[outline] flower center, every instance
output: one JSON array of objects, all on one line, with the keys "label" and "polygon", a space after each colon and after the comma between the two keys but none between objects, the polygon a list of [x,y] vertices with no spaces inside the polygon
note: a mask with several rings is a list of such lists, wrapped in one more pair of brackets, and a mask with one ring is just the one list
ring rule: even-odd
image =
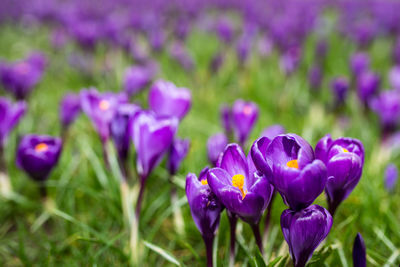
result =
[{"label": "flower center", "polygon": [[290,168],[294,168],[298,169],[299,167],[297,159],[293,160],[292,160],[286,163],[286,165]]},{"label": "flower center", "polygon": [[201,179],[201,184],[204,185],[208,185],[208,183],[207,179],[203,179],[202,181]]},{"label": "flower center", "polygon": [[246,115],[250,115],[252,111],[252,107],[249,105],[245,105],[243,109],[243,113]]},{"label": "flower center", "polygon": [[243,189],[244,185],[244,181],[245,177],[243,175],[239,174],[232,176],[232,184],[233,186],[238,188],[240,191],[242,195],[242,200],[244,199],[248,191],[246,190],[244,191]]},{"label": "flower center", "polygon": [[110,108],[110,104],[109,101],[105,100],[101,100],[99,103],[99,108],[104,111],[109,109]]},{"label": "flower center", "polygon": [[48,145],[44,143],[40,143],[36,145],[35,148],[34,148],[36,152],[44,152],[48,150]]},{"label": "flower center", "polygon": [[343,152],[348,153],[349,152],[346,148],[342,148]]},{"label": "flower center", "polygon": [[27,63],[23,62],[24,63],[19,63],[16,67],[17,72],[21,74],[23,74],[23,75],[28,73],[30,69],[30,67]]}]

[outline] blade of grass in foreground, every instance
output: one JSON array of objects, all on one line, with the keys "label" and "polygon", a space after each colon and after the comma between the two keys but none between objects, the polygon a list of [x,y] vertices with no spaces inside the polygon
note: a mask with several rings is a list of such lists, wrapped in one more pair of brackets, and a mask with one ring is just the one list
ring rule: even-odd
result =
[{"label": "blade of grass in foreground", "polygon": [[161,256],[168,261],[178,266],[182,266],[181,265],[178,260],[174,257],[168,252],[161,248],[153,244],[146,241],[143,241],[144,245]]}]

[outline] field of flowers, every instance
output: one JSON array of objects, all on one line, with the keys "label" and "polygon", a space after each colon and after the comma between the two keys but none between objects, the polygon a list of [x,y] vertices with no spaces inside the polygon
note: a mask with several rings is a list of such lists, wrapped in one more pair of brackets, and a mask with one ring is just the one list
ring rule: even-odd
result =
[{"label": "field of flowers", "polygon": [[101,0],[2,0],[0,4],[0,266],[282,266],[400,266],[400,188],[397,180],[400,158],[400,1],[386,0],[297,1],[293,0],[193,0],[189,1]]}]

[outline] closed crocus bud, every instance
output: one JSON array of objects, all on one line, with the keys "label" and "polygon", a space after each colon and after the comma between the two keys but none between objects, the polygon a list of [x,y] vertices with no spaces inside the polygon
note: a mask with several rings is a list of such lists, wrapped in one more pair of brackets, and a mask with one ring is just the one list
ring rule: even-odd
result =
[{"label": "closed crocus bud", "polygon": [[8,136],[12,129],[17,125],[20,120],[24,115],[27,107],[25,101],[20,101],[13,103],[6,98],[0,96],[0,116],[1,120],[0,121],[0,149],[5,145]]},{"label": "closed crocus bud", "polygon": [[75,120],[81,111],[80,95],[76,94],[68,93],[63,98],[60,104],[59,109],[59,115],[61,123],[64,129],[68,128],[70,124],[72,124]]},{"label": "closed crocus bud", "polygon": [[232,127],[233,129],[232,120],[232,108],[227,105],[223,105],[220,110],[220,113],[221,123],[224,129],[226,135],[229,137],[232,135]]},{"label": "closed crocus bud", "polygon": [[222,154],[228,144],[228,139],[225,134],[221,133],[217,133],[209,138],[207,142],[207,148],[208,158],[210,162],[213,166],[216,166],[220,155]]},{"label": "closed crocus bud", "polygon": [[232,21],[227,18],[222,18],[218,20],[216,25],[216,29],[215,29],[218,36],[222,41],[228,44],[229,43],[233,40],[234,34],[234,29]]},{"label": "closed crocus bud", "polygon": [[159,164],[162,158],[172,144],[178,125],[178,121],[175,117],[161,118],[158,117],[151,112],[143,111],[137,114],[132,122],[131,127],[133,142],[136,150],[137,158],[137,171],[142,180],[146,179],[154,168]]},{"label": "closed crocus bud", "polygon": [[327,173],[326,168],[323,162],[314,158],[314,153],[312,147],[302,138],[294,134],[286,134],[275,137],[267,147],[268,140],[262,138],[255,142],[252,149],[253,160],[258,169],[265,174],[270,182],[281,195],[285,203],[293,210],[299,210],[311,205],[314,201],[323,191],[325,187],[327,179]]},{"label": "closed crocus bud", "polygon": [[258,224],[263,213],[270,201],[273,193],[273,188],[265,177],[260,173],[256,171],[251,157],[246,158],[240,146],[236,144],[229,144],[226,148],[218,163],[217,167],[209,170],[208,175],[208,184],[217,197],[231,213],[237,214],[240,218],[252,225]]},{"label": "closed crocus bud", "polygon": [[316,90],[320,89],[322,81],[322,71],[319,65],[314,65],[310,70],[308,76],[308,78],[311,89]]},{"label": "closed crocus bud", "polygon": [[110,133],[110,124],[114,116],[116,109],[120,104],[127,103],[127,96],[124,94],[117,94],[109,92],[103,93],[99,93],[96,88],[91,88],[82,90],[80,94],[81,104],[82,109],[91,120],[94,126],[101,137],[103,144],[109,139]]},{"label": "closed crocus bud", "polygon": [[400,65],[396,66],[394,66],[389,73],[389,81],[392,87],[397,90],[400,90]]},{"label": "closed crocus bud", "polygon": [[284,237],[289,246],[289,250],[295,267],[304,267],[311,257],[313,253],[320,243],[326,238],[330,231],[333,222],[332,217],[327,210],[320,206],[316,205],[313,205],[297,212],[288,209],[283,212],[281,216],[281,226]]},{"label": "closed crocus bud", "polygon": [[236,139],[241,145],[245,144],[258,118],[258,106],[253,102],[248,102],[239,99],[235,101],[232,107],[232,125],[234,134]]},{"label": "closed crocus bud", "polygon": [[130,145],[131,134],[130,129],[130,123],[136,113],[140,111],[140,107],[134,104],[125,103],[117,106],[115,112],[114,116],[110,123],[110,131],[111,137],[114,143],[118,153],[120,159],[123,163],[127,159]]},{"label": "closed crocus bud", "polygon": [[395,164],[390,164],[386,167],[384,175],[384,183],[385,189],[389,192],[393,192],[397,182],[398,176],[398,169]]},{"label": "closed crocus bud", "polygon": [[364,241],[362,235],[359,233],[358,233],[354,241],[353,250],[353,266],[356,267],[366,267],[366,249]]},{"label": "closed crocus bud", "polygon": [[16,162],[18,167],[22,169],[34,180],[39,181],[43,181],[47,179],[50,173],[57,163],[61,152],[62,146],[61,139],[49,136],[44,136],[31,134],[23,137],[18,145]]},{"label": "closed crocus bud", "polygon": [[167,161],[167,167],[171,175],[175,175],[177,172],[180,166],[182,161],[186,156],[189,150],[190,142],[188,139],[182,139],[176,138],[173,142],[170,148]]},{"label": "closed crocus bud", "polygon": [[187,114],[191,107],[191,91],[185,88],[178,88],[171,82],[166,81],[162,80],[157,80],[153,85],[150,90],[149,95],[149,106],[157,115],[162,116],[169,116],[178,118],[180,121]]},{"label": "closed crocus bud", "polygon": [[342,106],[345,102],[347,98],[349,86],[349,84],[348,80],[344,77],[339,77],[332,80],[331,87],[332,93],[334,97],[334,102],[336,107]]},{"label": "closed crocus bud", "polygon": [[262,137],[266,137],[271,140],[278,135],[283,134],[287,131],[285,129],[282,125],[276,124],[277,125],[272,125],[264,129],[261,135]]},{"label": "closed crocus bud", "polygon": [[130,96],[135,95],[144,89],[148,85],[149,85],[154,76],[156,72],[156,67],[151,65],[144,65],[140,66],[133,66],[129,68],[125,71],[124,78],[124,89],[126,93]]},{"label": "closed crocus bud", "polygon": [[380,85],[380,77],[376,74],[372,72],[368,71],[363,73],[359,76],[359,77],[357,81],[357,93],[360,100],[360,101],[366,105],[368,105],[372,97],[378,92]]},{"label": "closed crocus bud", "polygon": [[368,54],[362,52],[358,52],[354,54],[353,54],[350,59],[350,68],[353,74],[356,78],[364,72],[368,70],[370,65],[370,59]]},{"label": "closed crocus bud", "polygon": [[217,73],[221,67],[224,61],[224,54],[219,52],[217,52],[213,57],[210,63],[210,69],[212,73]]},{"label": "closed crocus bud", "polygon": [[384,135],[383,137],[385,138],[387,134],[393,132],[397,127],[400,121],[400,92],[396,90],[391,90],[389,91],[383,91],[376,97],[371,100],[370,105],[371,109],[379,116],[382,129]]},{"label": "closed crocus bud", "polygon": [[327,135],[318,142],[316,146],[316,154],[317,158],[323,161],[327,168],[328,181],[327,181],[325,190],[329,207],[329,211],[333,215],[340,203],[348,197],[358,183],[361,177],[364,161],[364,149],[362,144],[359,140],[345,137],[339,138],[335,140],[331,139],[330,135]]}]

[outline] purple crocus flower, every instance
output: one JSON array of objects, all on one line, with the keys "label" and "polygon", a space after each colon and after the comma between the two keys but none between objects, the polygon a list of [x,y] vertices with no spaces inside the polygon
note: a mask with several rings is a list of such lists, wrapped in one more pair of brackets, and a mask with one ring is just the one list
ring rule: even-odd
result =
[{"label": "purple crocus flower", "polygon": [[366,105],[368,105],[372,97],[378,92],[380,85],[380,77],[376,74],[372,72],[368,71],[366,71],[359,76],[357,82],[357,93],[360,100],[360,101]]},{"label": "purple crocus flower", "polygon": [[232,112],[231,107],[230,107],[227,105],[223,105],[220,110],[220,113],[221,123],[224,129],[226,136],[230,137],[232,134],[232,127],[233,129],[232,120]]},{"label": "purple crocus flower", "polygon": [[316,146],[315,150],[316,158],[317,158],[324,162],[327,168],[328,178],[325,190],[329,207],[329,211],[333,215],[340,203],[348,197],[358,183],[361,177],[364,161],[364,149],[362,144],[359,140],[350,138],[343,137],[335,140],[333,140],[329,134],[320,139]]},{"label": "purple crocus flower", "polygon": [[280,60],[280,67],[283,72],[287,75],[289,75],[293,73],[297,68],[300,63],[300,62],[302,55],[301,47],[295,46],[289,49],[282,54]]},{"label": "purple crocus flower", "polygon": [[240,146],[236,144],[229,144],[226,148],[218,163],[216,168],[210,169],[208,173],[208,183],[212,190],[218,198],[230,212],[236,214],[245,221],[252,225],[257,225],[264,211],[268,205],[272,196],[273,188],[264,176],[257,172],[252,161],[251,157],[246,157]]},{"label": "purple crocus flower", "polygon": [[354,241],[353,248],[352,257],[353,255],[353,266],[356,267],[366,267],[366,249],[364,241],[362,235],[359,233],[357,233],[357,235]]},{"label": "purple crocus flower", "polygon": [[208,184],[207,179],[208,168],[207,167],[201,171],[198,179],[195,174],[191,173],[188,174],[186,180],[186,193],[191,212],[193,219],[205,242],[207,253],[207,266],[212,266],[212,247],[214,238],[219,225],[221,211],[223,210],[223,206],[211,190]]},{"label": "purple crocus flower", "polygon": [[170,46],[169,53],[173,59],[177,61],[186,71],[190,71],[194,69],[194,61],[192,57],[185,48],[184,45],[180,42],[175,42]]},{"label": "purple crocus flower", "polygon": [[210,162],[213,166],[216,166],[219,158],[225,149],[225,148],[228,144],[228,139],[225,134],[221,133],[217,133],[209,138],[207,142],[207,146],[208,158]]},{"label": "purple crocus flower", "polygon": [[378,96],[372,99],[370,103],[371,109],[376,113],[377,113],[380,119],[382,129],[384,134],[383,138],[385,138],[387,134],[395,130],[398,125],[400,121],[400,92],[396,90],[392,90],[386,91],[381,92]]},{"label": "purple crocus flower", "polygon": [[155,70],[156,68],[152,65],[144,65],[142,66],[133,66],[129,68],[125,71],[124,78],[124,89],[126,93],[130,96],[134,95],[141,91],[141,90],[145,89],[146,86],[149,85],[154,76],[156,71]]},{"label": "purple crocus flower", "polygon": [[276,124],[274,125],[272,125],[264,129],[261,135],[261,137],[266,137],[271,140],[277,136],[278,135],[283,134],[287,131],[285,129],[282,125]]},{"label": "purple crocus flower", "polygon": [[68,93],[63,98],[60,104],[59,109],[59,113],[60,119],[63,129],[67,129],[71,123],[73,123],[81,111],[81,103],[80,97],[78,94]]},{"label": "purple crocus flower", "polygon": [[344,105],[345,101],[346,101],[349,88],[349,84],[348,80],[344,77],[338,77],[334,79],[333,80],[331,84],[331,89],[334,96],[335,102],[335,107],[339,107],[343,105]]},{"label": "purple crocus flower", "polygon": [[27,107],[25,101],[20,101],[13,103],[6,98],[0,96],[0,148],[3,148],[7,140],[7,138],[12,129],[17,125],[20,120],[24,115]]},{"label": "purple crocus flower", "polygon": [[187,114],[191,107],[191,93],[189,89],[183,88],[178,88],[171,82],[166,81],[162,80],[157,80],[153,85],[150,90],[149,95],[149,106],[157,115],[162,116],[169,116],[178,118],[180,121]]},{"label": "purple crocus flower", "polygon": [[176,138],[173,142],[170,148],[167,161],[167,167],[171,175],[175,175],[177,172],[182,161],[186,156],[189,150],[190,142],[188,139],[182,139]]},{"label": "purple crocus flower", "polygon": [[245,144],[258,118],[258,109],[257,105],[253,102],[248,102],[239,99],[235,101],[232,107],[232,125],[236,140],[242,145]]},{"label": "purple crocus flower", "polygon": [[34,180],[41,182],[47,179],[51,171],[57,163],[61,152],[62,147],[62,143],[61,139],[49,136],[29,134],[24,136],[21,140],[18,146],[17,153],[17,157],[16,162],[18,167],[22,169]]},{"label": "purple crocus flower", "polygon": [[295,267],[304,267],[311,257],[313,253],[320,243],[326,238],[330,231],[333,222],[332,217],[327,210],[320,206],[316,205],[313,205],[297,212],[289,209],[284,211],[281,216],[281,226],[284,237],[289,246],[289,250]]},{"label": "purple crocus flower", "polygon": [[234,29],[232,21],[227,18],[222,18],[218,20],[216,25],[216,29],[215,29],[218,36],[222,41],[228,44],[233,40],[234,34]]},{"label": "purple crocus flower", "polygon": [[327,173],[325,165],[321,160],[315,159],[312,147],[302,138],[294,134],[277,135],[271,142],[266,136],[259,139],[252,145],[252,157],[257,168],[264,173],[270,182],[281,195],[285,203],[293,210],[299,210],[311,205],[316,198],[322,193],[325,187],[327,179]]},{"label": "purple crocus flower", "polygon": [[353,54],[350,59],[350,68],[353,74],[356,78],[360,76],[361,74],[369,69],[370,65],[370,59],[368,54],[362,52],[358,52],[354,54]]},{"label": "purple crocus flower", "polygon": [[316,60],[320,61],[318,62],[323,62],[326,57],[328,49],[329,48],[328,45],[327,41],[325,39],[321,39],[317,42],[315,50],[315,54]]},{"label": "purple crocus flower", "polygon": [[392,57],[394,61],[394,63],[400,65],[400,37],[398,37],[396,42],[393,48],[392,55]]},{"label": "purple crocus flower", "polygon": [[398,177],[398,169],[395,164],[390,164],[386,167],[384,175],[384,183],[385,189],[389,192],[393,192],[394,189],[396,185]]},{"label": "purple crocus flower", "polygon": [[319,90],[321,86],[323,76],[322,71],[319,65],[314,65],[310,70],[308,76],[308,78],[311,89],[315,90]]},{"label": "purple crocus flower", "polygon": [[117,94],[109,92],[103,93],[99,93],[96,88],[83,89],[80,94],[81,104],[81,108],[87,115],[91,120],[96,129],[100,136],[103,143],[104,143],[109,139],[110,133],[110,124],[114,116],[116,109],[119,105],[123,103],[127,103],[127,96],[124,94]]},{"label": "purple crocus flower", "polygon": [[210,69],[212,73],[217,73],[220,69],[223,64],[224,60],[224,54],[219,52],[217,52],[213,57],[211,60],[210,65]]},{"label": "purple crocus flower", "polygon": [[399,90],[400,90],[400,65],[397,65],[392,68],[389,73],[389,80],[390,84],[394,89]]}]

